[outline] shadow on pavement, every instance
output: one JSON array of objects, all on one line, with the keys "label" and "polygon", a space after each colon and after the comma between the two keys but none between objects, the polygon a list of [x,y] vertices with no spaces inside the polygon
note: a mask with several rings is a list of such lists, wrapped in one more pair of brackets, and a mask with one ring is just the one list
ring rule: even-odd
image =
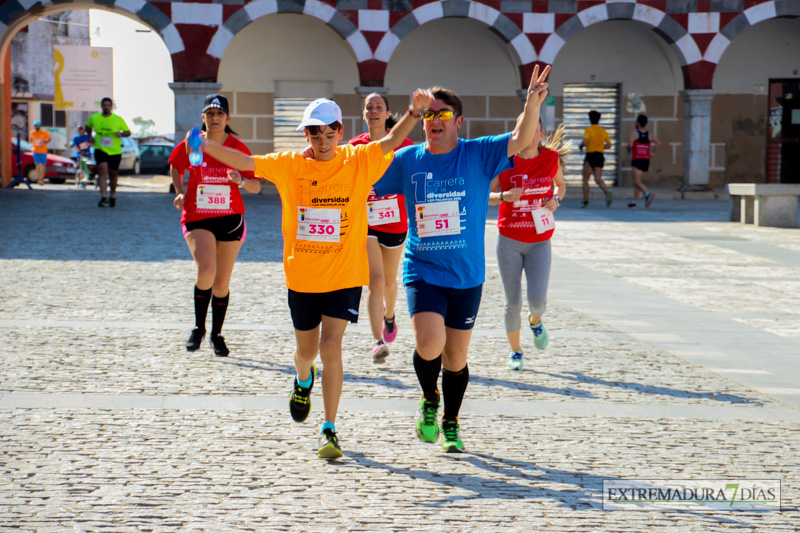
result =
[{"label": "shadow on pavement", "polygon": [[[232,365],[251,370],[264,371],[283,374],[287,376],[294,376],[295,372],[295,368],[293,364],[287,364],[275,363],[267,361],[256,361],[249,359],[234,357],[228,357],[226,358],[215,358],[215,361],[227,365]],[[385,387],[397,390],[416,390],[416,386],[408,385],[398,380],[388,378],[379,376],[367,376],[352,374],[344,371],[343,378],[344,382],[361,383],[369,383],[378,386]],[[324,368],[318,365],[317,380],[321,379]]]},{"label": "shadow on pavement", "polygon": [[523,383],[501,379],[478,376],[474,375],[470,376],[470,385],[482,385],[488,387],[500,386],[512,389],[553,394],[577,398],[596,399],[596,396],[590,392],[569,388],[556,388],[544,387],[527,383]]},{"label": "shadow on pavement", "polygon": [[668,396],[677,398],[700,399],[706,399],[740,405],[744,404],[748,405],[763,406],[763,402],[750,398],[716,392],[696,392],[630,382],[616,381],[610,381],[586,375],[580,372],[566,372],[562,374],[556,374],[544,372],[536,372],[556,378],[582,383],[619,388],[644,394]]}]

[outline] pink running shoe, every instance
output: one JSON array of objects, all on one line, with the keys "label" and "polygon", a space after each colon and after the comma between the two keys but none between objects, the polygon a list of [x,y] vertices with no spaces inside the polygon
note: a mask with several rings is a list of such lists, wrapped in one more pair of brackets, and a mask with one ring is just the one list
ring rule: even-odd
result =
[{"label": "pink running shoe", "polygon": [[373,362],[376,364],[384,364],[387,358],[390,354],[390,350],[383,340],[378,340],[374,346],[372,350]]},{"label": "pink running shoe", "polygon": [[396,339],[398,331],[395,320],[395,316],[391,319],[386,319],[384,316],[383,332],[382,330],[384,340],[388,343],[392,343]]}]

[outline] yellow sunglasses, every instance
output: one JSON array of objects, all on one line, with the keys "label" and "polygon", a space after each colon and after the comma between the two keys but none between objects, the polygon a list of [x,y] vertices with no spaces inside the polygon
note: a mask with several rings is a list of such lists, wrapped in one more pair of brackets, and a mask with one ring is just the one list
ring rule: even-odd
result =
[{"label": "yellow sunglasses", "polygon": [[444,121],[452,119],[455,114],[453,110],[443,109],[438,111],[426,110],[422,114],[425,121],[431,121],[434,117],[438,117],[440,121]]}]

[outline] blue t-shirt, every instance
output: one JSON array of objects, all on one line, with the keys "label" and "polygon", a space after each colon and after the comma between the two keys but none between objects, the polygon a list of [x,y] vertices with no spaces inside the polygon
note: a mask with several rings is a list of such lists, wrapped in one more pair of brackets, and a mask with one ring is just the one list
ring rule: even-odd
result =
[{"label": "blue t-shirt", "polygon": [[91,154],[90,149],[92,145],[92,139],[87,133],[82,135],[74,135],[71,145],[75,147],[76,151],[83,156],[90,156]]},{"label": "blue t-shirt", "polygon": [[459,139],[457,147],[446,154],[435,155],[427,150],[427,143],[407,147],[397,151],[393,163],[374,188],[376,195],[405,194],[409,225],[409,233],[405,254],[403,283],[407,284],[419,280],[442,287],[465,289],[481,285],[485,279],[485,258],[484,241],[490,181],[500,173],[513,167],[513,158],[507,157],[508,143],[511,133],[468,140]]}]

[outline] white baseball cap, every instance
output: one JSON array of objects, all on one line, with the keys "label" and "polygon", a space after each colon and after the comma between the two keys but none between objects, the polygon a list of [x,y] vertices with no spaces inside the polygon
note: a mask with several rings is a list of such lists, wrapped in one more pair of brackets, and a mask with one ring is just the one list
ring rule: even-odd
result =
[{"label": "white baseball cap", "polygon": [[304,112],[303,118],[296,130],[301,130],[309,126],[323,126],[332,124],[336,122],[342,122],[342,112],[338,105],[329,99],[321,98],[310,103],[306,108]]}]

